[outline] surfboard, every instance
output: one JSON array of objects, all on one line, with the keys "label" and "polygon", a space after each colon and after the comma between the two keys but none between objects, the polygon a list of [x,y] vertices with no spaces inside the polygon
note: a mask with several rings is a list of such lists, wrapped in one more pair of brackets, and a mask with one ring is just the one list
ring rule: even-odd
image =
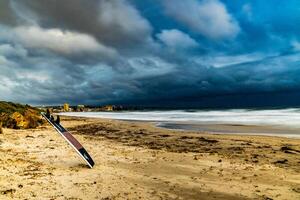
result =
[{"label": "surfboard", "polygon": [[77,153],[87,164],[91,169],[94,165],[95,164],[93,160],[86,150],[85,149],[73,135],[68,131],[59,123],[58,123],[53,120],[51,120],[51,115],[48,115],[48,117],[45,113],[41,113],[42,115],[54,128],[68,143]]}]

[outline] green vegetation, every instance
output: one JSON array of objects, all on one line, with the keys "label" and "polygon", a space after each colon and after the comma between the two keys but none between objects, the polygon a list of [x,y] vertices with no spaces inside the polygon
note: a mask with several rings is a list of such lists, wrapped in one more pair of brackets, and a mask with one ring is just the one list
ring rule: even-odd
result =
[{"label": "green vegetation", "polygon": [[0,101],[0,113],[4,113],[11,114],[15,112],[18,112],[23,115],[27,109],[33,109],[38,110],[28,105],[24,105],[10,102]]},{"label": "green vegetation", "polygon": [[35,128],[43,123],[43,122],[40,115],[40,111],[36,108],[32,107],[28,105],[25,105],[9,102],[0,101],[0,124],[2,124],[2,127],[9,128],[20,129],[20,128],[24,129],[29,128]]}]

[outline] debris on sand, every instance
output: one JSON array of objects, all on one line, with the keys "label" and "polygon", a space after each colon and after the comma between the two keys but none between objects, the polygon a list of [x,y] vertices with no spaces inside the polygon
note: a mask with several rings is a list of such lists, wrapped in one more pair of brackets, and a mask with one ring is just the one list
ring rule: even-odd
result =
[{"label": "debris on sand", "polygon": [[0,191],[1,194],[3,195],[12,194],[16,192],[16,190],[14,189],[7,189],[9,190],[4,190]]},{"label": "debris on sand", "polygon": [[288,160],[286,159],[281,159],[276,161],[275,160],[274,164],[284,164],[288,162]]},{"label": "debris on sand", "polygon": [[285,153],[294,154],[300,153],[300,151],[298,150],[292,149],[291,147],[287,146],[283,146],[283,148],[282,146],[280,150]]}]

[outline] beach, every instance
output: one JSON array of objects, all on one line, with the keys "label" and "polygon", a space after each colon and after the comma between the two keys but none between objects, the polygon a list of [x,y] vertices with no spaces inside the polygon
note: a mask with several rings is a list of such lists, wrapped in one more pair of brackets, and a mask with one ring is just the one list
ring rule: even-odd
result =
[{"label": "beach", "polygon": [[[0,199],[106,199],[202,199],[206,200],[215,199],[261,199],[266,200],[275,199],[284,200],[300,199],[300,139],[294,138],[256,135],[256,136],[236,134],[212,134],[202,131],[181,131],[160,128],[149,122],[125,121],[106,119],[65,117],[61,117],[61,124],[67,128],[83,145],[93,158],[96,164],[93,169],[89,169],[81,159],[73,150],[55,131],[50,125],[46,124],[36,129],[20,130],[4,129],[4,133],[0,135]],[[232,131],[239,133],[239,126],[231,126]]]}]

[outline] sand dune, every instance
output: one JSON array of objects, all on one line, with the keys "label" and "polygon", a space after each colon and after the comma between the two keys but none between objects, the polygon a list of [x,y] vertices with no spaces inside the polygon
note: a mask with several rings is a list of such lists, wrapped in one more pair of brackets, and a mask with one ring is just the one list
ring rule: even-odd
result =
[{"label": "sand dune", "polygon": [[18,130],[4,129],[4,134],[0,134],[0,199],[126,199],[252,199],[300,199],[300,140],[275,137],[224,135],[211,135],[203,133],[173,131],[157,128],[148,123],[132,122],[123,122],[111,120],[89,119],[78,119],[64,117],[62,122],[86,148],[92,156],[96,163],[94,169],[89,169],[66,143],[49,125],[32,130]]}]

